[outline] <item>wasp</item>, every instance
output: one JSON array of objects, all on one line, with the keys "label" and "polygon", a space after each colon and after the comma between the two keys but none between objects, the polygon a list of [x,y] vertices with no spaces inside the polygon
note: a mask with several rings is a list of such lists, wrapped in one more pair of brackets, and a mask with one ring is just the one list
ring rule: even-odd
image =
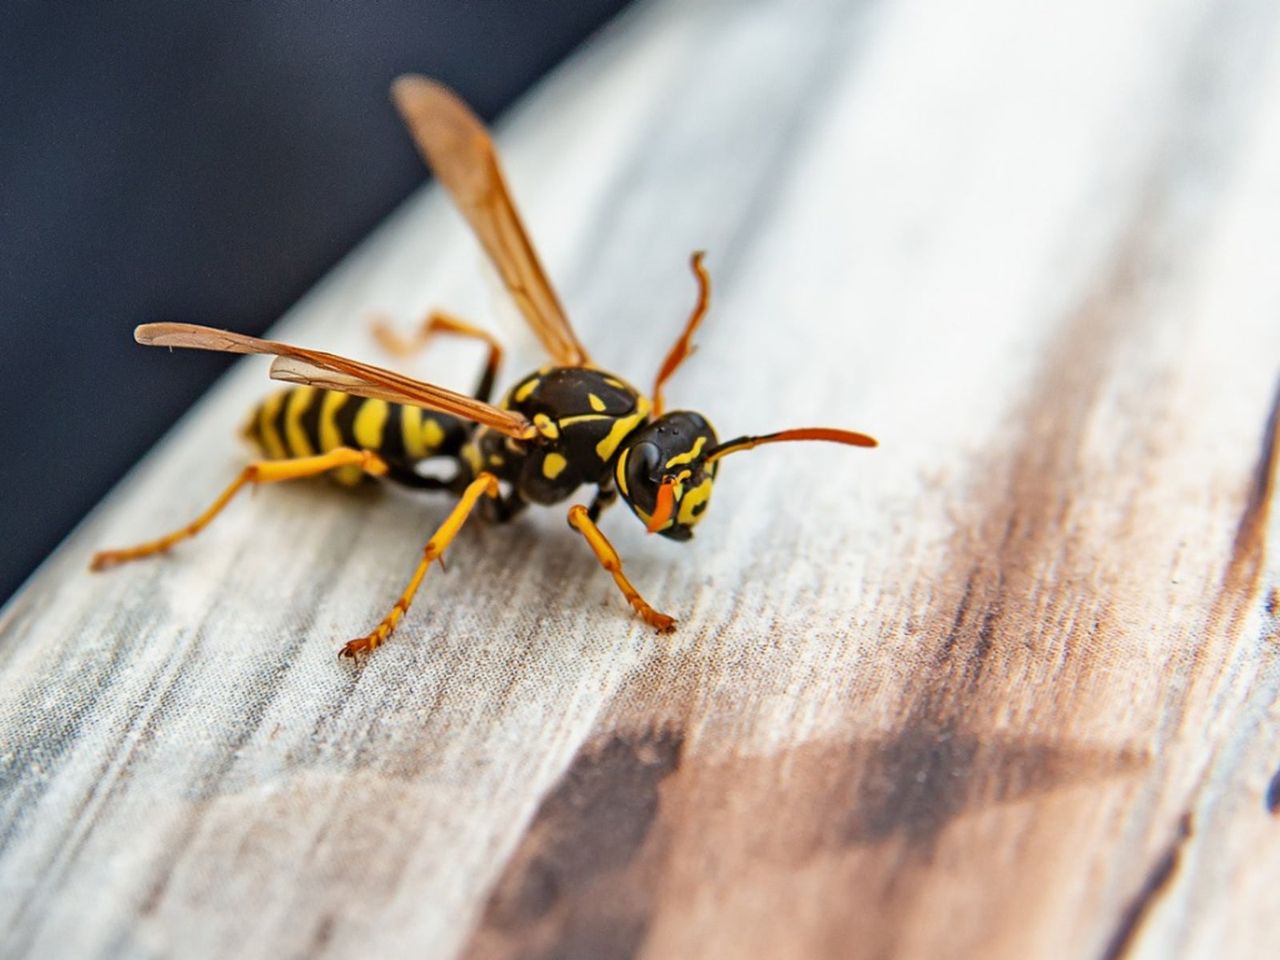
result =
[{"label": "wasp", "polygon": [[[496,406],[489,401],[502,357],[501,345],[488,333],[448,313],[432,312],[411,341],[400,340],[385,327],[374,328],[381,342],[395,353],[409,353],[440,333],[470,337],[488,344],[488,360],[472,396],[326,352],[197,325],[153,322],[135,329],[139,344],[274,356],[270,377],[293,385],[271,396],[252,413],[244,432],[261,453],[194,521],[166,535],[132,547],[98,552],[91,562],[95,571],[159,553],[203,530],[243,488],[326,474],[347,485],[375,476],[413,488],[442,490],[457,497],[454,507],[427,542],[406,587],[373,630],[345,644],[338,655],[352,658],[372,651],[385,642],[407,612],[432,563],[439,560],[473,512],[492,523],[508,522],[529,504],[554,505],[570,500],[581,487],[595,487],[591,501],[570,506],[567,517],[639,617],[662,633],[673,629],[677,621],[651,606],[625,575],[621,558],[597,525],[602,512],[620,497],[650,533],[687,542],[707,510],[721,460],[763,444],[807,440],[874,448],[876,440],[865,434],[833,428],[802,428],[720,441],[709,421],[698,412],[666,409],[663,387],[692,351],[692,338],[708,309],[711,283],[699,252],[691,258],[699,296],[681,334],[666,355],[648,395],[594,363],[571,326],[511,198],[492,139],[481,122],[455,93],[427,78],[408,74],[394,82],[391,95],[422,155],[475,234],[523,316],[553,362],[517,381]],[[446,478],[419,474],[419,466],[440,457],[453,464]]]}]

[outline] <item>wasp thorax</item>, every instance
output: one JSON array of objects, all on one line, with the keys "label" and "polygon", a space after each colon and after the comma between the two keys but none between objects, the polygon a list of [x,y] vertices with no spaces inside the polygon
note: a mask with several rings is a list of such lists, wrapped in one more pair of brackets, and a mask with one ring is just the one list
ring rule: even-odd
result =
[{"label": "wasp thorax", "polygon": [[615,463],[615,480],[620,493],[634,512],[651,530],[674,540],[690,540],[693,526],[700,520],[708,505],[717,464],[704,461],[717,442],[713,428],[700,414],[688,411],[678,411],[666,414],[632,434]]}]

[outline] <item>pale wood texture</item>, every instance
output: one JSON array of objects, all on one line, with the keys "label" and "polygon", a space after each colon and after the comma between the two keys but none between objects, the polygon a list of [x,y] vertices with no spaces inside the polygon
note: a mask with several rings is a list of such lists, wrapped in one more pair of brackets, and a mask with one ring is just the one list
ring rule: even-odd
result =
[{"label": "pale wood texture", "polygon": [[[670,639],[639,626],[558,511],[534,512],[511,527],[466,529],[393,641],[356,670],[335,660],[337,645],[371,626],[395,596],[447,501],[390,494],[344,495],[321,482],[259,491],[170,557],[90,576],[90,552],[155,534],[193,516],[245,462],[233,428],[267,385],[263,360],[242,362],[44,566],[4,613],[0,638],[0,930],[6,957],[1200,957],[1280,955],[1280,647],[1272,501],[1280,327],[1280,10],[1274,0],[1156,0],[704,3],[670,0],[634,9],[530,97],[499,131],[515,192],[584,341],[599,361],[646,385],[694,298],[686,255],[704,247],[717,288],[696,356],[671,384],[670,401],[706,410],[723,435],[825,421],[878,434],[882,449],[775,448],[729,460],[694,544],[660,543],[617,507],[606,525],[646,595],[682,620]],[[404,330],[432,304],[483,317],[491,299],[460,221],[431,189],[415,199],[286,318],[279,336],[378,361],[364,316],[386,309]],[[475,346],[442,345],[414,371],[465,390],[481,362]],[[505,371],[510,378],[539,359],[526,336]]]}]

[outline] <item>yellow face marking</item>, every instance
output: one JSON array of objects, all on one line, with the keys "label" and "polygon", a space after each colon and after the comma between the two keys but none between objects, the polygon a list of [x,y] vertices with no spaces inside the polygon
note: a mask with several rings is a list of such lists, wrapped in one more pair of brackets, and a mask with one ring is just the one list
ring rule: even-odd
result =
[{"label": "yellow face marking", "polygon": [[285,412],[285,438],[288,448],[294,456],[305,457],[316,455],[310,440],[301,426],[300,419],[313,401],[316,391],[315,387],[301,386],[293,389],[288,396]]},{"label": "yellow face marking", "polygon": [[588,402],[592,409],[597,412],[601,412],[606,409],[606,405],[602,399],[593,393],[588,393]]},{"label": "yellow face marking", "polygon": [[650,408],[649,400],[642,395],[637,397],[637,404],[635,412],[630,415],[617,419],[607,435],[599,441],[596,447],[597,454],[600,459],[607,462],[613,456],[622,440],[647,418]]},{"label": "yellow face marking", "polygon": [[501,455],[495,454],[490,454],[488,459],[491,467],[500,467],[504,465],[505,461]]},{"label": "yellow face marking", "polygon": [[535,414],[533,419],[534,425],[540,435],[548,439],[558,439],[560,435],[560,431],[558,425],[554,422],[545,414]]},{"label": "yellow face marking", "polygon": [[376,451],[381,447],[383,440],[383,429],[389,413],[389,406],[387,402],[379,399],[366,399],[360,401],[360,407],[356,414],[353,425],[354,437],[358,446],[365,449]]},{"label": "yellow face marking", "polygon": [[557,453],[552,452],[547,454],[543,461],[542,472],[547,479],[554,480],[564,471],[568,464],[565,457]]},{"label": "yellow face marking", "polygon": [[695,514],[693,509],[709,500],[712,490],[713,482],[711,478],[707,478],[699,485],[689,490],[681,499],[677,519],[682,526],[691,526],[697,523],[705,513],[705,511]]},{"label": "yellow face marking", "polygon": [[401,428],[402,440],[406,455],[413,460],[419,460],[426,457],[428,448],[424,440],[421,409],[411,406],[402,406],[401,411]]},{"label": "yellow face marking", "polygon": [[435,451],[443,444],[445,437],[444,430],[436,419],[428,416],[422,422],[422,440],[428,451]]},{"label": "yellow face marking", "polygon": [[268,458],[273,459],[284,459],[288,457],[287,451],[275,426],[275,422],[281,407],[289,391],[279,391],[268,397],[261,407],[259,417],[259,431],[262,447]]},{"label": "yellow face marking", "polygon": [[534,377],[528,380],[517,388],[513,395],[513,399],[517,402],[523,402],[537,388],[540,383],[540,378]]},{"label": "yellow face marking", "polygon": [[680,464],[690,463],[699,456],[706,442],[706,436],[699,436],[690,451],[674,456],[667,461],[665,466],[669,469]]}]

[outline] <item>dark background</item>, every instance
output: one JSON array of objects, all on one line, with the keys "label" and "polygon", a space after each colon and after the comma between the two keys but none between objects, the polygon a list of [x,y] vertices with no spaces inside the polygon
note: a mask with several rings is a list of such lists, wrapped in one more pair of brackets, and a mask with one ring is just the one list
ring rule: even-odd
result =
[{"label": "dark background", "polygon": [[8,0],[0,10],[0,439],[4,476],[0,537],[0,602],[228,364],[225,358],[191,354],[180,364],[150,364],[129,333],[141,321],[180,320],[261,332],[426,176],[386,97],[391,78],[409,70],[436,76],[457,88],[482,116],[490,119],[624,5],[627,0],[428,0],[375,3],[194,3],[118,0],[109,3]]}]

